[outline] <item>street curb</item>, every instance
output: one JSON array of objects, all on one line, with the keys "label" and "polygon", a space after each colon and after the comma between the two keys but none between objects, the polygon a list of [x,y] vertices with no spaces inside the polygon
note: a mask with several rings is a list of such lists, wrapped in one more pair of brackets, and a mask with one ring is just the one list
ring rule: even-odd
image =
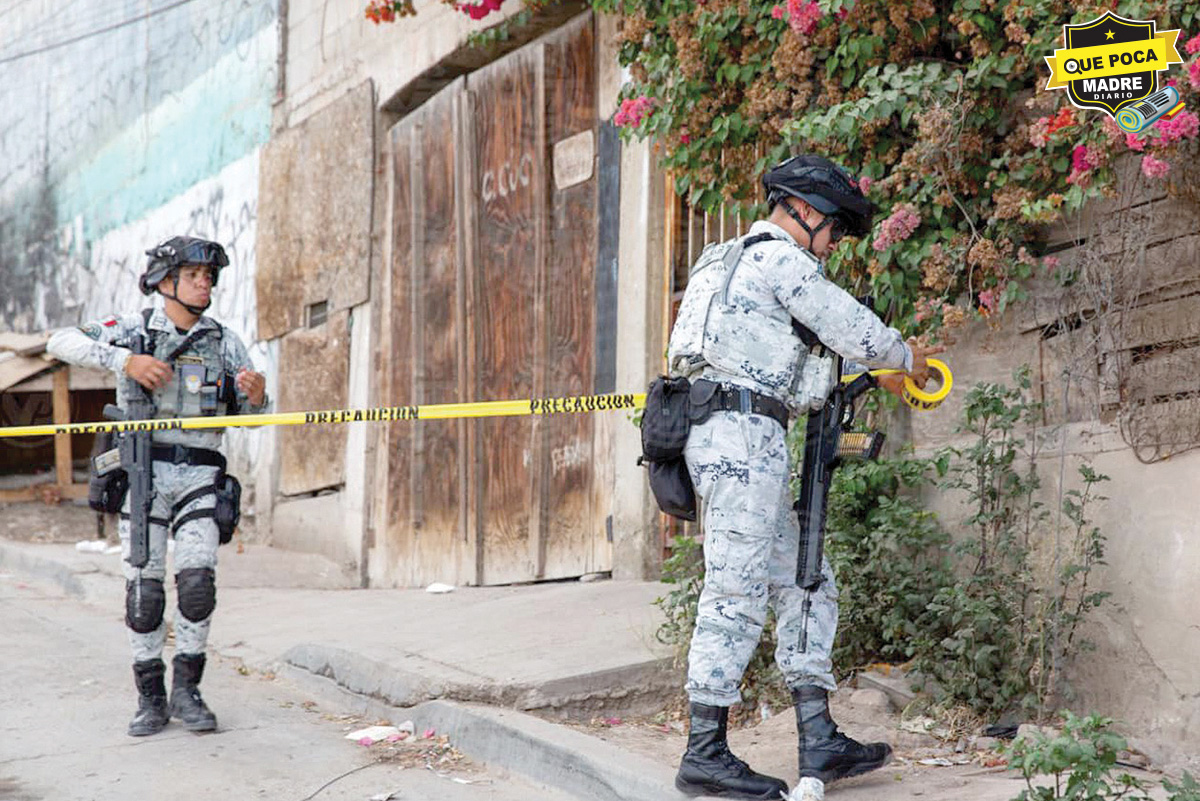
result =
[{"label": "street curb", "polygon": [[425,702],[410,710],[418,731],[428,728],[449,736],[451,742],[473,758],[517,772],[590,801],[655,801],[685,797],[673,787],[674,771],[648,759],[625,751],[584,733],[521,712],[440,701]]},{"label": "street curb", "polygon": [[674,787],[674,770],[569,727],[543,720],[528,713],[445,700],[426,701],[408,708],[388,704],[376,697],[359,694],[303,668],[283,663],[278,672],[281,677],[292,681],[329,706],[367,718],[395,723],[411,720],[417,732],[433,729],[438,735],[447,735],[451,744],[472,759],[522,775],[534,781],[554,787],[586,801],[659,801],[685,798]]},{"label": "street curb", "polygon": [[25,573],[42,580],[53,582],[65,592],[85,601],[89,600],[87,590],[75,571],[59,562],[30,554],[0,542],[0,568],[6,568]]},{"label": "street curb", "polygon": [[562,717],[579,716],[603,710],[610,715],[640,713],[661,708],[663,700],[676,691],[678,682],[670,658],[651,660],[635,665],[571,676],[541,683],[498,684],[490,681],[434,681],[410,671],[363,657],[341,648],[312,644],[301,644],[290,649],[280,658],[284,663],[330,680],[350,692],[376,699],[390,706],[408,708],[427,701],[442,699],[471,703],[481,703],[518,710],[542,710]]}]

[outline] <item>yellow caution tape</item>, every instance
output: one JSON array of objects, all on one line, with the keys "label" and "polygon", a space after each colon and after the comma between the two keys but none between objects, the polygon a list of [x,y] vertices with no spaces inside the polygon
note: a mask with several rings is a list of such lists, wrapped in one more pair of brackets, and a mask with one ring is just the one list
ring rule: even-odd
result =
[{"label": "yellow caution tape", "polygon": [[377,422],[560,414],[643,408],[647,397],[643,394],[615,394],[554,398],[388,407],[324,411],[308,411],[242,415],[83,423],[10,427],[0,427],[0,438],[9,437],[42,436],[54,434],[201,429],[279,425],[329,424],[357,422]]},{"label": "yellow caution tape", "polygon": [[[632,393],[535,399],[367,408],[363,409],[288,412],[259,414],[124,421],[112,421],[8,427],[0,427],[0,438],[42,436],[58,434],[205,429],[281,425],[332,424],[358,422],[381,422],[562,414],[617,410],[635,410],[645,407],[645,393]],[[925,393],[909,380],[905,381],[905,399],[913,408],[928,410],[937,407],[951,391],[952,377],[948,367],[937,359],[928,359],[929,366],[940,377],[941,385],[935,393]],[[875,370],[873,375],[903,372],[898,370]],[[845,376],[842,381],[850,381],[855,376]]]},{"label": "yellow caution tape", "polygon": [[[929,358],[927,362],[931,372],[935,374],[935,379],[941,384],[935,392],[927,392],[921,389],[909,378],[905,379],[903,400],[911,407],[921,411],[929,411],[940,405],[950,393],[953,383],[953,376],[948,366],[939,359]],[[903,370],[891,369],[870,370],[873,376],[903,373]],[[861,374],[855,374],[842,377],[843,383],[847,383]]]}]

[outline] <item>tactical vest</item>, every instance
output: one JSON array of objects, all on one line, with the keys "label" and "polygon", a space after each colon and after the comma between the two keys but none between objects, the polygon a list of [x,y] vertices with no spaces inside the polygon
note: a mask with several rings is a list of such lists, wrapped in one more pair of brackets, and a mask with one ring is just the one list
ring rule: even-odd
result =
[{"label": "tactical vest", "polygon": [[[226,371],[223,343],[223,327],[218,324],[214,327],[195,330],[172,348],[171,337],[149,328],[152,309],[145,309],[143,313],[147,352],[170,366],[173,372],[168,384],[154,393],[155,416],[160,419],[181,417],[216,416],[238,413],[234,376]],[[185,354],[188,349],[199,352]],[[212,338],[210,342],[202,342],[206,338]]]},{"label": "tactical vest", "polygon": [[833,358],[811,349],[821,344],[807,329],[728,302],[730,286],[746,248],[774,238],[766,233],[707,246],[690,272],[689,281],[671,337],[668,352],[668,364],[671,375],[691,378],[709,366],[735,380],[747,379],[769,388],[797,411],[821,408],[833,387]]}]

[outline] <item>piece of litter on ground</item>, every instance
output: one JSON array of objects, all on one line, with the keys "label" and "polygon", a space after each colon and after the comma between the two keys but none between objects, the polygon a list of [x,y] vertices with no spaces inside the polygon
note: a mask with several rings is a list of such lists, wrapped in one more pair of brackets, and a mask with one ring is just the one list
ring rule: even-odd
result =
[{"label": "piece of litter on ground", "polygon": [[406,720],[397,727],[401,733],[411,735],[415,734],[415,724],[410,720]]},{"label": "piece of litter on ground", "polygon": [[955,764],[949,759],[940,757],[938,758],[929,758],[918,760],[918,764],[930,766],[951,767]]},{"label": "piece of litter on ground", "polygon": [[429,728],[424,731],[423,736],[424,739],[431,739],[436,736],[436,732],[434,728]]},{"label": "piece of litter on ground", "polygon": [[825,798],[823,782],[819,779],[811,777],[802,777],[787,797],[787,801],[824,801]]},{"label": "piece of litter on ground", "polygon": [[365,745],[369,745],[375,742],[382,741],[393,735],[399,735],[401,732],[397,728],[390,726],[373,726],[355,731],[345,735],[345,739],[353,740]]},{"label": "piece of litter on ground", "polygon": [[75,547],[77,551],[91,553],[104,553],[108,546],[105,540],[85,540],[76,542]]},{"label": "piece of litter on ground", "polygon": [[381,793],[371,796],[369,801],[390,801],[401,798],[400,791],[392,791],[394,792]]},{"label": "piece of litter on ground", "polygon": [[443,594],[452,592],[456,589],[454,586],[438,582],[434,582],[427,586],[425,591],[434,594]]}]

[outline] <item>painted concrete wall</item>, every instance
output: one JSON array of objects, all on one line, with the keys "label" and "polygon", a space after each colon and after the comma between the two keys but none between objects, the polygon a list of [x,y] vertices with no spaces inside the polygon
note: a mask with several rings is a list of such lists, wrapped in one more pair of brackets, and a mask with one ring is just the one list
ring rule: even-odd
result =
[{"label": "painted concrete wall", "polygon": [[[1143,464],[1135,458],[1116,424],[1090,419],[1038,428],[1041,499],[1051,511],[1059,508],[1063,492],[1080,487],[1078,469],[1083,463],[1112,479],[1096,488],[1109,499],[1092,507],[1089,516],[1107,538],[1105,565],[1095,568],[1092,589],[1113,593],[1081,632],[1097,649],[1083,653],[1067,668],[1075,697],[1068,705],[1080,711],[1097,711],[1121,721],[1133,744],[1161,765],[1200,768],[1200,620],[1193,600],[1200,595],[1200,524],[1193,499],[1200,481],[1200,451],[1193,451],[1156,464]],[[1039,331],[1020,333],[1016,314],[1010,313],[990,326],[980,323],[970,327],[944,357],[954,371],[955,389],[944,404],[932,412],[906,415],[919,452],[929,453],[946,444],[967,444],[954,434],[968,388],[982,381],[1012,385],[1012,371],[1022,364],[1032,365],[1035,395],[1049,405],[1051,415],[1062,406],[1063,384],[1054,366],[1055,339],[1043,339]],[[966,535],[961,522],[966,512],[958,497],[930,491],[924,499],[952,534]],[[1045,530],[1041,554],[1052,555],[1053,531]]]},{"label": "painted concrete wall", "polygon": [[[175,234],[190,234],[219,240],[232,258],[215,293],[212,314],[244,338],[259,369],[271,370],[272,359],[255,334],[254,285],[259,150],[268,138],[278,75],[278,0],[214,0],[155,10],[139,0],[91,0],[72,4],[69,15],[47,0],[8,4],[0,29],[0,203],[0,329],[31,331],[56,327],[115,312],[139,310],[149,302],[136,288],[147,248]],[[259,446],[259,433],[237,432],[230,435],[231,469],[244,477],[252,510],[255,481],[250,467]]]}]

